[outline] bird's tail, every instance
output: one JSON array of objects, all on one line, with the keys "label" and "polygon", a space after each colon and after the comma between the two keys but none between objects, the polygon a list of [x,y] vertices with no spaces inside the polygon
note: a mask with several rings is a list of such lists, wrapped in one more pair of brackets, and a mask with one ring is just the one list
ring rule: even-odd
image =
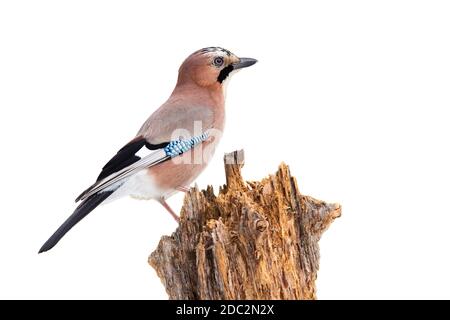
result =
[{"label": "bird's tail", "polygon": [[73,213],[55,232],[44,244],[39,251],[39,253],[45,252],[53,248],[68,231],[75,225],[85,217],[93,210],[111,195],[115,191],[114,190],[110,191],[106,191],[94,194],[85,200],[77,207]]}]

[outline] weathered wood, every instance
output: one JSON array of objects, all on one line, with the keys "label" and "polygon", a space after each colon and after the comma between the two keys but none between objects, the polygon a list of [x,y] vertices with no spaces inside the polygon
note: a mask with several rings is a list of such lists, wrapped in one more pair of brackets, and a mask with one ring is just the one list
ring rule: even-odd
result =
[{"label": "weathered wood", "polygon": [[170,299],[316,299],[315,282],[319,265],[319,239],[334,219],[341,215],[341,207],[337,204],[329,204],[299,193],[295,177],[291,176],[287,165],[281,164],[276,174],[264,179],[260,182],[244,182],[241,175],[244,155],[242,150],[225,155],[226,184],[215,196],[211,185],[203,192],[194,187],[185,196],[179,228],[170,236],[163,236],[158,246],[149,258],[149,263],[156,271],[166,289]]}]

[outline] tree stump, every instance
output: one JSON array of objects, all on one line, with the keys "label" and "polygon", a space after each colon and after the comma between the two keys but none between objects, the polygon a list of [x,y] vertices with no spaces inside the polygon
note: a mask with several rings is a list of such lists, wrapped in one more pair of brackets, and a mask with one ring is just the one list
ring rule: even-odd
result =
[{"label": "tree stump", "polygon": [[281,164],[275,175],[271,175],[260,182],[244,182],[241,175],[241,170],[244,160],[244,154],[242,150],[225,155],[226,185],[220,188],[219,195],[215,195],[211,186],[200,192],[196,186],[186,194],[181,212],[179,228],[170,236],[163,236],[157,248],[149,258],[149,263],[156,271],[166,289],[170,299],[316,299],[315,283],[319,266],[319,239],[334,219],[340,216],[342,207],[338,204],[330,204],[299,193],[296,180],[291,174],[287,165]]}]

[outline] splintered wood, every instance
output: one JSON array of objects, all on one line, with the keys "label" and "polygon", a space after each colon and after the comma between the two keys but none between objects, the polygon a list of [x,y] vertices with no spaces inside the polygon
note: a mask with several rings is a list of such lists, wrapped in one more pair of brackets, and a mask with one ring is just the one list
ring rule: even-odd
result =
[{"label": "splintered wood", "polygon": [[225,168],[227,184],[219,190],[219,194],[215,196],[211,186],[201,192],[195,187],[185,195],[179,228],[170,236],[163,236],[157,248],[149,258],[149,263],[156,271],[166,289],[170,299],[316,299],[315,283],[319,266],[319,249],[318,242],[322,234],[341,213],[340,204],[329,204],[299,193],[295,177],[291,176],[287,165],[281,164],[275,175],[271,175],[260,182],[244,182],[241,175],[244,154],[242,150],[225,155]]}]

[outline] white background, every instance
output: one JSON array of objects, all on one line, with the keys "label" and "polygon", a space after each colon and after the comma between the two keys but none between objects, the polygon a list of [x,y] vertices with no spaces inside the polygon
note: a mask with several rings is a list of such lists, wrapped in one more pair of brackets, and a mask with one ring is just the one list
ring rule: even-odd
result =
[{"label": "white background", "polygon": [[[450,298],[449,200],[450,8],[448,1],[254,1],[0,1],[0,113],[1,155],[0,250],[0,298],[119,298],[166,299],[166,294],[154,271],[146,264],[160,237],[171,233],[177,226],[158,203],[125,199],[99,208],[73,229],[54,250],[39,256],[36,251],[75,207],[73,200],[78,193],[93,182],[103,164],[136,133],[142,122],[167,98],[173,88],[179,65],[189,53],[206,46],[222,46],[239,55],[257,58],[260,63],[234,76],[228,89],[226,133],[214,161],[197,182],[201,188],[212,182],[216,190],[224,181],[221,154],[243,147],[246,152],[245,179],[258,180],[275,171],[282,160],[289,164],[303,193],[343,205],[343,217],[335,221],[320,241],[322,260],[317,284],[319,298]],[[178,211],[183,198],[179,194],[168,201]]]}]

